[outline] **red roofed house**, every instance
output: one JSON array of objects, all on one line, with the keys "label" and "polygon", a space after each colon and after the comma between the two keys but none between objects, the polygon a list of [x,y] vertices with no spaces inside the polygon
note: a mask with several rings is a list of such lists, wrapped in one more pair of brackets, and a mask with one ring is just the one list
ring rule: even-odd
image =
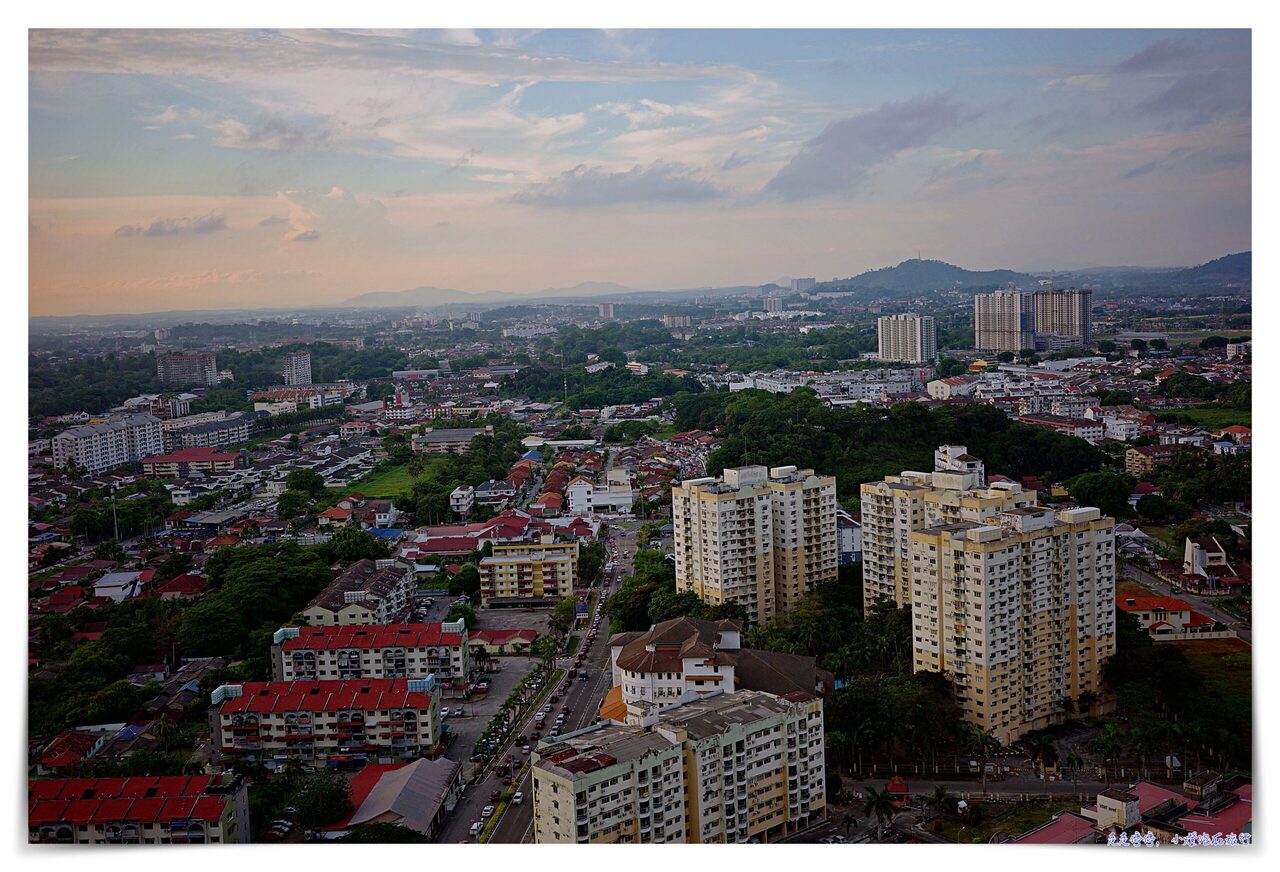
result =
[{"label": "red roofed house", "polygon": [[355,680],[256,682],[221,686],[212,694],[211,721],[215,761],[242,759],[264,763],[268,769],[274,769],[293,759],[309,765],[362,765],[367,762],[391,763],[439,753],[440,747],[439,703],[432,679],[367,678]]},{"label": "red roofed house", "polygon": [[442,757],[435,760],[420,759],[408,764],[369,764],[351,779],[351,813],[338,822],[322,829],[325,839],[338,839],[360,824],[383,823],[405,827],[434,839],[438,835],[447,817],[455,808],[464,788],[461,764]]},{"label": "red roofed house", "polygon": [[338,506],[334,506],[325,510],[318,515],[318,522],[319,526],[343,526],[348,524],[353,514],[353,510],[349,508],[343,508]]},{"label": "red roofed house", "polygon": [[224,776],[153,776],[122,778],[65,778],[28,781],[28,813],[29,843],[64,844],[165,844],[248,843],[250,834],[246,781]]},{"label": "red roofed house", "polygon": [[69,775],[78,772],[84,761],[99,749],[110,738],[110,733],[68,729],[60,734],[43,749],[37,764],[37,773],[41,775]]},{"label": "red roofed house", "polygon": [[161,600],[193,600],[198,598],[204,593],[208,581],[199,576],[188,574],[183,574],[160,583],[156,588],[156,592]]},{"label": "red roofed house", "polygon": [[1155,640],[1171,640],[1184,639],[1193,632],[1199,636],[1221,637],[1234,636],[1233,632],[1213,619],[1194,611],[1190,603],[1173,597],[1161,596],[1131,596],[1121,595],[1116,597],[1116,606],[1118,610],[1134,615]]},{"label": "red roofed house", "polygon": [[328,678],[346,679],[375,678],[424,678],[432,675],[440,682],[465,682],[471,672],[467,630],[463,621],[443,623],[359,625],[285,627],[273,636],[272,654],[273,677],[280,681],[312,680]]},{"label": "red roofed house", "polygon": [[538,633],[533,629],[496,629],[494,630],[477,630],[470,634],[468,643],[473,655],[477,652],[482,651],[492,656],[500,655],[523,654],[527,653]]}]

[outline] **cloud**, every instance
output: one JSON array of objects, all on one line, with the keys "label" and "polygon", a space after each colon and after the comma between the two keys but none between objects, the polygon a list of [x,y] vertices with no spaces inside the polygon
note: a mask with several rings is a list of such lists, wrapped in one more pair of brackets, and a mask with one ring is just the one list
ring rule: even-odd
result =
[{"label": "cloud", "polygon": [[923,95],[901,102],[884,104],[873,110],[829,124],[823,132],[807,143],[765,186],[762,193],[766,196],[792,201],[836,193],[850,193],[862,185],[875,167],[905,150],[925,145],[938,134],[954,127],[961,121],[961,107],[944,94]]},{"label": "cloud", "polygon": [[320,231],[313,229],[294,230],[284,236],[285,242],[308,242],[318,240],[321,236]]},{"label": "cloud", "polygon": [[210,213],[204,216],[175,218],[157,218],[144,228],[141,224],[119,226],[113,233],[116,238],[147,237],[162,237],[179,235],[188,233],[206,235],[228,229],[224,216],[216,213]]},{"label": "cloud", "polygon": [[271,215],[259,221],[258,226],[261,227],[268,227],[290,223],[290,219],[286,216]]},{"label": "cloud", "polygon": [[1152,172],[1161,166],[1161,161],[1157,160],[1152,160],[1134,168],[1125,173],[1121,178],[1126,180],[1137,178]]},{"label": "cloud", "polygon": [[1166,88],[1137,104],[1135,108],[1139,113],[1174,117],[1196,123],[1207,123],[1224,114],[1250,111],[1251,87],[1248,68],[1242,71],[1232,72],[1221,70],[1203,72],[1197,71],[1181,76]]},{"label": "cloud", "polygon": [[1155,42],[1114,66],[1115,72],[1124,74],[1141,73],[1161,69],[1182,61],[1195,52],[1194,46],[1182,39],[1167,39]]},{"label": "cloud", "polygon": [[683,163],[657,161],[646,166],[637,165],[628,171],[614,172],[599,166],[591,167],[580,165],[546,182],[530,186],[514,195],[513,202],[529,205],[552,207],[591,207],[646,202],[689,203],[710,200],[722,195],[722,191]]}]

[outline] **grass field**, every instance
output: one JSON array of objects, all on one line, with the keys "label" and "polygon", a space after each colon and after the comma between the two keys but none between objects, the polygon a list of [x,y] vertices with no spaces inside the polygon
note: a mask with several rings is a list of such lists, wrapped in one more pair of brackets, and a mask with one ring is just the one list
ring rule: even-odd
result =
[{"label": "grass field", "polygon": [[1251,722],[1253,692],[1252,677],[1252,649],[1249,644],[1237,638],[1168,643],[1175,645],[1182,651],[1193,668],[1203,679],[1209,691],[1220,696],[1223,707],[1234,710],[1245,723]]},{"label": "grass field", "polygon": [[1156,595],[1153,590],[1131,578],[1121,578],[1117,583],[1116,592],[1117,596],[1151,596]]},{"label": "grass field", "polygon": [[1141,525],[1140,529],[1155,539],[1154,548],[1158,551],[1162,550],[1170,554],[1179,552],[1179,547],[1174,543],[1173,528],[1167,526]]},{"label": "grass field", "polygon": [[367,478],[358,481],[345,490],[349,492],[355,491],[372,498],[394,498],[409,490],[412,483],[412,477],[407,466],[398,466],[375,473]]},{"label": "grass field", "polygon": [[[945,838],[961,843],[986,843],[994,833],[1000,832],[1015,836],[1048,822],[1059,812],[1066,811],[1078,812],[1082,804],[1076,799],[1065,799],[1046,802],[1014,803],[983,803],[979,805],[985,816],[975,825],[964,825],[959,818],[949,815],[943,815],[941,829],[936,831]],[[933,823],[927,827],[932,831]]]},{"label": "grass field", "polygon": [[1156,416],[1158,421],[1177,420],[1184,418],[1191,420],[1195,425],[1211,431],[1215,431],[1229,426],[1238,425],[1251,426],[1251,411],[1214,408],[1190,408],[1157,412]]}]

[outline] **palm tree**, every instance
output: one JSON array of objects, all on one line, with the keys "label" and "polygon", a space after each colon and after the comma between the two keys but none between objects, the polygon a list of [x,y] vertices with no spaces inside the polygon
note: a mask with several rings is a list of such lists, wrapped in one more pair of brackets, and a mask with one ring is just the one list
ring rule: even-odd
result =
[{"label": "palm tree", "polygon": [[1077,703],[1077,708],[1082,715],[1088,715],[1092,714],[1093,708],[1100,700],[1099,695],[1093,691],[1085,691],[1078,696]]},{"label": "palm tree", "polygon": [[1083,766],[1083,759],[1074,751],[1070,751],[1066,758],[1066,765],[1070,770],[1072,775],[1073,787],[1077,782],[1079,769]]},{"label": "palm tree", "polygon": [[1099,735],[1091,743],[1091,748],[1103,757],[1103,766],[1104,782],[1108,788],[1110,784],[1111,766],[1119,755],[1123,752],[1125,745],[1123,733],[1115,723],[1107,723]]},{"label": "palm tree", "polygon": [[987,768],[988,757],[999,751],[1002,747],[996,739],[980,727],[970,727],[965,743],[968,752],[979,757],[981,786],[984,796],[986,792]]},{"label": "palm tree", "polygon": [[881,790],[870,786],[867,791],[863,809],[864,815],[874,815],[881,826],[895,817],[898,811],[887,789]]},{"label": "palm tree", "polygon": [[857,818],[852,812],[846,812],[842,818],[842,824],[846,837],[850,831],[857,823]]},{"label": "palm tree", "polygon": [[926,805],[933,807],[940,813],[948,813],[954,811],[957,803],[956,799],[949,793],[944,785],[938,784],[925,800]]},{"label": "palm tree", "polygon": [[1031,748],[1033,758],[1042,773],[1057,762],[1058,753],[1052,739],[1044,733],[1037,733],[1025,739],[1026,744]]}]

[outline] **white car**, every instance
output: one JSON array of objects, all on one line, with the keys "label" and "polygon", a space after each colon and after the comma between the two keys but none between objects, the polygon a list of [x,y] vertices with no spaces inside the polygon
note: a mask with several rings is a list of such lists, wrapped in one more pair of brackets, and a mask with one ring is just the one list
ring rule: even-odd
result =
[{"label": "white car", "polygon": [[488,805],[483,808],[481,814],[483,818],[488,818],[492,816],[495,810],[494,806]]},{"label": "white car", "polygon": [[522,791],[516,791],[512,798],[512,804],[521,804],[523,801],[523,795]]},{"label": "white car", "polygon": [[482,831],[484,824],[480,821],[476,821],[471,825],[470,829],[470,833],[473,837],[477,835]]},{"label": "white car", "polygon": [[463,716],[463,708],[460,706],[454,708],[452,712],[453,716]]}]

